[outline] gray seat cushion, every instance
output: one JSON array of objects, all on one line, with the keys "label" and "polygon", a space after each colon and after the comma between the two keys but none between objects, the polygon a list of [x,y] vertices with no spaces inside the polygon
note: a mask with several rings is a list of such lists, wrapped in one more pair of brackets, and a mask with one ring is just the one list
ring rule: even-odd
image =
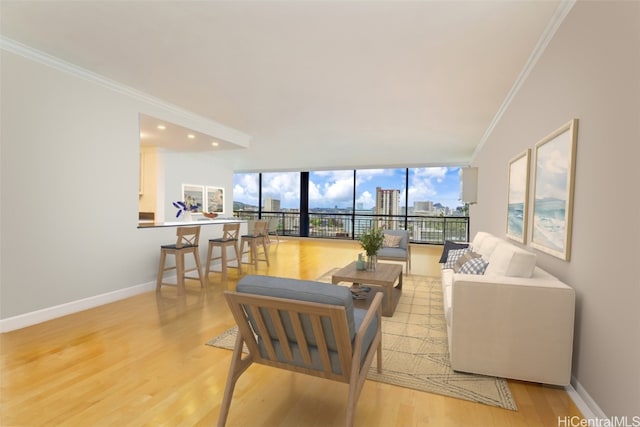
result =
[{"label": "gray seat cushion", "polygon": [[392,258],[396,258],[404,260],[407,256],[407,249],[396,248],[384,247],[379,249],[377,253],[378,258],[379,257]]}]

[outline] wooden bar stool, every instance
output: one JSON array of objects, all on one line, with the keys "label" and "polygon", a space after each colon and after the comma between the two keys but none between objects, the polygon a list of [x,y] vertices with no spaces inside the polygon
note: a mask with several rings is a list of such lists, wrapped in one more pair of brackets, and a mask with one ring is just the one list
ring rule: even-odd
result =
[{"label": "wooden bar stool", "polygon": [[[241,240],[240,247],[242,256],[248,253],[250,261],[244,263],[249,264],[253,264],[257,269],[258,265],[258,261],[265,261],[268,266],[269,264],[267,243],[268,221],[264,220],[259,220],[254,222],[254,227],[253,231],[246,235],[241,236]],[[258,243],[262,246],[264,258],[259,258],[258,253]],[[247,248],[245,251],[245,242],[247,244]]]},{"label": "wooden bar stool", "polygon": [[[240,227],[240,223],[226,223],[223,227],[223,234],[221,238],[209,239],[208,255],[207,255],[205,275],[208,278],[210,271],[211,263],[216,260],[221,259],[221,270],[222,278],[226,280],[227,274],[227,268],[237,268],[241,274],[241,258],[239,253],[238,244],[239,233]],[[234,259],[229,260],[227,256],[227,247],[233,247],[235,254],[235,259],[237,266],[228,265],[228,261],[234,261]],[[220,248],[220,255],[213,257],[213,251],[214,247]]]},{"label": "wooden bar stool", "polygon": [[[200,226],[192,226],[188,227],[177,227],[176,235],[177,239],[175,244],[165,245],[161,245],[161,254],[158,272],[156,291],[160,291],[161,285],[176,285],[172,283],[163,282],[164,272],[171,270],[176,269],[178,295],[182,295],[185,290],[185,284],[184,279],[186,278],[199,280],[202,288],[204,288],[204,279],[201,272],[202,270],[198,250],[198,245],[200,230]],[[193,254],[197,267],[185,270],[185,261],[184,256],[189,253]],[[175,255],[175,266],[169,267],[165,267],[166,255]],[[192,277],[186,276],[186,273],[196,270],[199,277]]]}]

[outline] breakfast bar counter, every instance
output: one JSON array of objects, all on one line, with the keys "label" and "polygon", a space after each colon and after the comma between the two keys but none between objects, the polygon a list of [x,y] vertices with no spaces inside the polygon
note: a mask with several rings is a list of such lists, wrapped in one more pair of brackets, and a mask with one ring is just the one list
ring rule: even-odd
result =
[{"label": "breakfast bar counter", "polygon": [[214,219],[202,218],[198,219],[189,221],[175,220],[177,221],[169,221],[161,222],[157,223],[152,221],[139,221],[138,228],[147,228],[170,227],[188,226],[203,225],[201,226],[218,224],[235,223],[245,223],[248,221],[235,218],[216,218]]}]

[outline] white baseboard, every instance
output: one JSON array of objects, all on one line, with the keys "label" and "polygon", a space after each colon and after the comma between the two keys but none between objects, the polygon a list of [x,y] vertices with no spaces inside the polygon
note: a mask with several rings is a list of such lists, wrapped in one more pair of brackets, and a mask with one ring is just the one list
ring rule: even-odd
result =
[{"label": "white baseboard", "polygon": [[7,332],[23,328],[88,309],[131,297],[136,295],[154,290],[156,285],[156,280],[146,283],[110,292],[63,304],[11,317],[4,319],[0,319],[0,333]]},{"label": "white baseboard", "polygon": [[604,419],[608,418],[596,402],[591,397],[586,390],[575,377],[572,377],[571,384],[565,388],[567,392],[582,414],[585,419]]}]

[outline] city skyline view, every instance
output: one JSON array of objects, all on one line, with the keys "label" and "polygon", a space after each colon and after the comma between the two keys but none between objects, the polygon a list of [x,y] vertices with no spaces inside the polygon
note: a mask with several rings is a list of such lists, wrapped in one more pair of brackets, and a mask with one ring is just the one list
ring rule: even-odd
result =
[{"label": "city skyline view", "polygon": [[[459,167],[429,167],[427,168],[409,168],[408,206],[411,210],[416,202],[431,202],[454,210],[463,204],[460,200],[460,186]],[[310,171],[309,176],[309,209],[351,209],[353,205],[353,170]],[[404,203],[407,194],[405,168],[394,168],[392,169],[360,169],[356,171],[356,209],[374,209],[376,201],[376,188],[400,190],[401,207]],[[300,196],[300,172],[262,173],[262,204],[268,198],[279,200],[281,209],[298,209]],[[259,190],[258,173],[239,173],[234,175],[234,183],[233,196],[234,202],[239,202],[257,207]]]}]

